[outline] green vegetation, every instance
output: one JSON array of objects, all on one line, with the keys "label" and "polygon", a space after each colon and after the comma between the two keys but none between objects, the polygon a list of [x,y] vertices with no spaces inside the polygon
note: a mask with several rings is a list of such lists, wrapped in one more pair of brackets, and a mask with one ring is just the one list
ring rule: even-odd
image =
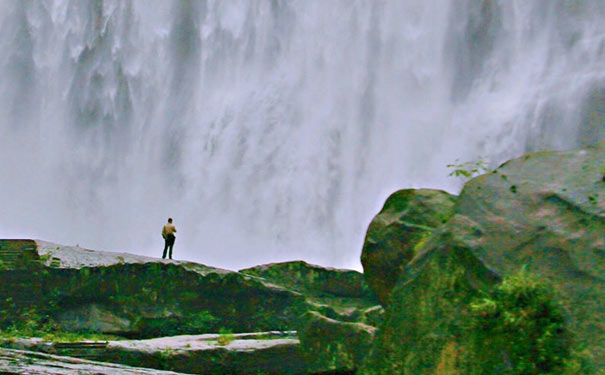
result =
[{"label": "green vegetation", "polygon": [[[12,320],[8,325],[6,320],[0,326],[0,341],[11,341],[20,338],[35,337],[42,338],[47,341],[58,342],[100,341],[119,340],[124,338],[91,332],[68,332],[61,330],[59,326],[47,315],[39,315],[34,308],[20,314],[18,319]],[[2,315],[6,316],[3,310]]]},{"label": "green vegetation", "polygon": [[208,331],[214,324],[218,319],[212,315],[209,311],[203,310],[196,313],[192,313],[188,318],[185,324],[188,331],[196,331],[204,333]]},{"label": "green vegetation", "polygon": [[487,173],[490,169],[485,161],[480,160],[478,161],[470,161],[462,163],[459,162],[459,159],[456,159],[455,163],[447,164],[446,167],[452,169],[448,176],[461,177],[459,178],[469,179],[483,173]]},{"label": "green vegetation", "polygon": [[235,340],[235,337],[231,330],[225,328],[221,328],[219,331],[219,336],[217,340],[217,344],[221,346],[226,346],[230,344],[231,342]]},{"label": "green vegetation", "polygon": [[573,335],[567,327],[565,312],[553,293],[551,286],[523,270],[516,275],[506,278],[490,296],[471,303],[472,323],[470,336],[474,340],[470,346],[469,357],[470,367],[474,368],[477,363],[484,364],[480,370],[470,374],[491,374],[495,371],[500,374],[513,375],[589,374],[595,371],[581,351],[574,349]]},{"label": "green vegetation", "polygon": [[52,252],[48,252],[48,253],[40,255],[39,256],[40,262],[44,264],[45,263],[51,258],[53,254]]},{"label": "green vegetation", "polygon": [[211,332],[215,325],[218,319],[206,310],[188,314],[186,317],[162,317],[152,318],[138,317],[135,321],[134,325],[138,330],[146,332],[153,337],[168,336],[173,336],[187,333],[190,334],[198,334]]},{"label": "green vegetation", "polygon": [[[0,310],[0,339],[9,340],[28,337],[39,337],[49,341],[73,342],[82,341],[96,341],[119,340],[125,338],[117,336],[84,331],[74,332],[64,331],[52,318],[48,311],[42,312],[34,308],[24,311],[18,311],[11,298],[4,301]],[[183,332],[210,332],[212,326],[217,319],[206,310],[189,315],[187,319],[168,318],[148,319],[140,319],[136,324],[145,325],[145,329],[158,332],[158,336],[181,334]]]}]

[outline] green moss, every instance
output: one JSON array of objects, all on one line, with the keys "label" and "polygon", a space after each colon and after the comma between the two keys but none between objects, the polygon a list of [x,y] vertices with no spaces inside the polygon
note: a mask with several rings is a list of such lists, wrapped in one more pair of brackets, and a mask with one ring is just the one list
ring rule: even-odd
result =
[{"label": "green moss", "polygon": [[95,333],[96,332],[68,332],[60,329],[59,325],[47,316],[38,315],[34,310],[24,312],[20,320],[13,324],[0,329],[0,341],[10,341],[14,339],[34,337],[42,338],[47,341],[58,342],[102,341],[119,340],[124,338],[118,336]]},{"label": "green moss", "polygon": [[221,346],[226,346],[228,345],[235,340],[235,336],[230,329],[222,328],[221,328],[219,332],[219,336],[217,339],[217,344]]},{"label": "green moss", "polygon": [[[571,334],[566,324],[565,317],[561,304],[555,300],[551,286],[522,270],[521,272],[505,279],[490,296],[471,303],[472,323],[468,337],[471,341],[469,353],[469,374],[491,374],[495,371],[511,375],[533,375],[562,373],[566,362],[571,356]],[[502,362],[503,354],[507,359],[506,363]],[[478,368],[477,363],[483,363],[482,368]]]},{"label": "green moss", "polygon": [[299,329],[298,334],[301,344],[301,349],[312,369],[312,370],[325,372],[330,371],[338,372],[353,371],[357,369],[368,352],[374,336],[375,328],[359,323],[340,322],[326,317],[316,312],[305,313],[305,322]]},{"label": "green moss", "polygon": [[426,189],[406,189],[395,192],[387,199],[382,210],[372,221],[368,229],[362,252],[361,261],[364,267],[364,272],[367,282],[378,296],[382,305],[386,306],[390,297],[390,292],[406,264],[417,255],[418,250],[433,231],[449,220],[452,215],[455,202],[455,197],[443,191]]}]

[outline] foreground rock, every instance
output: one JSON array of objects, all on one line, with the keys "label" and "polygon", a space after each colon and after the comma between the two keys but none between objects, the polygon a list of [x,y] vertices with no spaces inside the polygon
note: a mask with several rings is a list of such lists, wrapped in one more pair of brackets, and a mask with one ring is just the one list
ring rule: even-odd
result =
[{"label": "foreground rock", "polygon": [[97,361],[118,363],[133,366],[176,371],[194,374],[214,375],[225,374],[242,374],[246,375],[267,374],[285,374],[300,375],[310,373],[310,368],[302,356],[298,339],[294,338],[297,332],[265,332],[257,333],[226,335],[211,334],[180,336],[143,340],[128,340],[101,342],[57,343],[47,342],[41,339],[22,339],[3,343],[3,346],[19,349],[33,350],[53,354],[90,359]]},{"label": "foreground rock", "polygon": [[326,268],[301,261],[295,261],[263,265],[238,271],[245,274],[256,276],[287,289],[304,295],[312,308],[333,319],[349,322],[360,322],[375,325],[381,320],[380,311],[376,311],[375,307],[378,303],[376,296],[370,289],[361,273],[351,270]]},{"label": "foreground rock", "polygon": [[[272,264],[235,272],[208,267],[196,263],[162,260],[129,254],[95,251],[32,240],[0,240],[0,260],[4,260],[0,275],[7,282],[0,285],[0,305],[8,313],[0,318],[1,327],[15,325],[17,331],[34,325],[86,334],[90,332],[116,335],[128,338],[152,340],[112,341],[105,345],[98,343],[66,344],[21,340],[3,343],[12,347],[124,364],[192,373],[211,374],[227,373],[240,374],[298,374],[309,373],[311,365],[315,373],[330,372],[337,368],[356,368],[369,341],[352,351],[350,333],[359,337],[358,327],[363,327],[364,337],[375,328],[351,322],[377,324],[382,318],[382,309],[360,273],[355,271],[330,269],[299,262]],[[322,338],[320,345],[307,339],[309,351],[322,358],[323,363],[310,362],[302,356],[299,340],[292,338],[254,339],[238,335],[227,345],[216,345],[216,335],[198,335],[227,329],[233,332],[278,331],[297,329],[309,321],[302,314],[315,310],[328,317],[331,336]],[[346,352],[339,354],[332,348],[346,348]],[[335,364],[324,359],[337,357]],[[310,332],[317,328],[316,324],[308,326]]]},{"label": "foreground rock", "polygon": [[432,250],[419,255],[409,263],[392,293],[391,303],[386,310],[385,322],[374,342],[371,353],[360,370],[360,374],[434,374],[442,352],[446,345],[463,337],[468,331],[469,303],[476,297],[487,292],[499,281],[499,277],[473,256],[469,249],[454,241],[446,234],[431,239]]},{"label": "foreground rock", "polygon": [[325,317],[316,312],[308,312],[306,316],[306,322],[299,332],[303,353],[312,373],[328,372],[333,373],[353,373],[358,369],[369,350],[376,332],[376,328],[360,323],[342,322]]},{"label": "foreground rock", "polygon": [[436,228],[444,224],[453,213],[455,197],[443,191],[426,189],[417,190],[413,189],[399,190],[390,196],[385,203],[381,211],[373,220],[368,229],[362,252],[361,259],[367,281],[379,298],[383,306],[387,306],[391,291],[401,274],[404,267],[416,254],[416,249],[432,232]]},{"label": "foreground rock", "polygon": [[84,375],[179,375],[178,373],[166,371],[160,371],[153,369],[138,368],[114,364],[102,363],[79,359],[19,350],[3,349],[0,348],[0,373],[10,375],[34,375],[71,375],[75,374]]},{"label": "foreground rock", "polygon": [[[405,266],[391,293],[384,324],[367,359],[359,373],[363,375],[378,374],[436,374],[449,366],[452,373],[499,373],[495,368],[482,368],[482,363],[460,363],[468,333],[469,302],[488,292],[502,277],[517,273],[522,267],[553,285],[569,315],[569,324],[580,346],[585,346],[600,367],[605,365],[605,311],[601,302],[605,300],[605,212],[603,164],[605,157],[604,142],[597,147],[569,152],[547,152],[530,154],[506,163],[492,173],[475,178],[466,184],[456,204],[453,215],[445,225],[435,231],[415,249],[415,255]],[[506,353],[502,353],[501,368],[507,368]]]},{"label": "foreground rock", "polygon": [[239,271],[246,274],[257,276],[288,289],[303,294],[314,311],[306,313],[298,329],[304,359],[311,373],[352,373],[356,371],[369,349],[376,330],[375,326],[382,322],[383,310],[378,304],[377,296],[369,289],[362,274],[356,271],[325,268],[299,261],[263,265]]},{"label": "foreground rock", "polygon": [[375,296],[366,283],[363,274],[356,271],[350,270],[327,268],[315,265],[312,265],[302,261],[295,261],[291,262],[274,263],[241,270],[239,272],[260,277],[277,284],[299,292],[306,296],[319,297],[336,297],[364,299],[370,301],[375,302]]},{"label": "foreground rock", "polygon": [[[34,311],[36,316],[48,316],[65,331],[87,331],[114,334],[132,338],[144,338],[213,332],[225,327],[235,332],[247,332],[294,329],[298,317],[309,308],[304,296],[255,277],[187,262],[162,260],[128,254],[94,251],[37,241],[0,240],[0,261],[4,260],[0,275],[4,281],[0,286],[0,307],[9,312],[0,319],[5,326],[26,311]],[[16,263],[10,256],[16,252],[28,260]]]}]

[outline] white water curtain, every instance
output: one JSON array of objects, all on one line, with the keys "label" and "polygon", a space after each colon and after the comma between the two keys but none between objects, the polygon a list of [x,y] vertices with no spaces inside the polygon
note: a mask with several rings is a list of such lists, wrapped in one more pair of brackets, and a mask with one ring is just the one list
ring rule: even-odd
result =
[{"label": "white water curtain", "polygon": [[167,217],[173,217],[178,231],[174,257],[235,269],[260,263],[299,259],[318,264],[359,268],[359,255],[368,223],[391,192],[404,187],[434,187],[456,192],[461,183],[448,176],[446,163],[484,159],[493,165],[531,150],[572,148],[604,138],[603,119],[605,88],[605,1],[571,0],[190,0],[3,0],[0,9],[0,237],[26,236],[91,248],[159,256],[163,245],[159,232]]}]

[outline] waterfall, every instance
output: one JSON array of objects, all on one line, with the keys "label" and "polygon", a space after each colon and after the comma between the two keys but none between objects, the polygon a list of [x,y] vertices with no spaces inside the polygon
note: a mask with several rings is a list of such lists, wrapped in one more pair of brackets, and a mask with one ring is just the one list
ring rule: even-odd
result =
[{"label": "waterfall", "polygon": [[605,138],[605,2],[598,0],[228,0],[5,0],[0,3],[0,237],[26,236],[92,248],[159,256],[163,245],[159,230],[169,216],[179,229],[174,257],[233,269],[268,262],[300,259],[324,265],[359,268],[359,256],[367,225],[390,193],[404,187],[432,187],[456,192],[461,183],[448,175],[445,165],[456,160],[484,160],[493,165],[531,150],[572,148]]}]

